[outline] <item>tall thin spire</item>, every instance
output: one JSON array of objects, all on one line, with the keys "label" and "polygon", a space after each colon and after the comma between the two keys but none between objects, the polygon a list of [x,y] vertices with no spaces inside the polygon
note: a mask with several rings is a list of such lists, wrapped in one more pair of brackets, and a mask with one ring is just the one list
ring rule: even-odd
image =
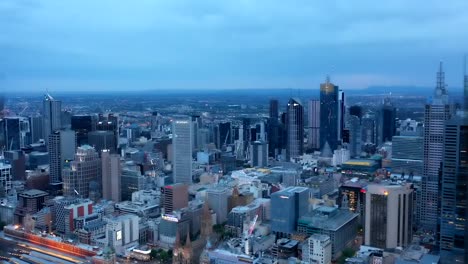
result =
[{"label": "tall thin spire", "polygon": [[434,92],[434,102],[436,102],[436,104],[448,104],[448,94],[445,82],[445,73],[443,69],[443,64],[444,63],[440,62],[439,67],[439,69],[436,76],[436,86]]}]

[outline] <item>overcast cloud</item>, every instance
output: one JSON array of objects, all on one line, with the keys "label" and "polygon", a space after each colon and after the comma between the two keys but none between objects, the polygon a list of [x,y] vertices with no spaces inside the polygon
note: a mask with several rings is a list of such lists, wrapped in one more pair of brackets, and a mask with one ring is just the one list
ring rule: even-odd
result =
[{"label": "overcast cloud", "polygon": [[0,5],[0,84],[4,89],[43,90],[97,90],[161,89],[226,88],[316,88],[328,73],[333,81],[344,88],[363,88],[374,85],[402,85],[433,86],[439,60],[445,61],[449,87],[461,87],[462,57],[468,50],[468,0],[437,1],[433,0],[351,1],[347,0],[337,1],[231,0],[154,0],[150,1],[84,0],[77,1],[1,0]]}]

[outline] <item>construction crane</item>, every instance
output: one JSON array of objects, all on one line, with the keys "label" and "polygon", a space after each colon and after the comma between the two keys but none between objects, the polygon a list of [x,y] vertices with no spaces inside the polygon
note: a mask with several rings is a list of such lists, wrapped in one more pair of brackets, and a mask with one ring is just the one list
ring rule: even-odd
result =
[{"label": "construction crane", "polygon": [[224,146],[227,146],[227,140],[230,133],[230,131],[228,131],[225,138],[224,142]]},{"label": "construction crane", "polygon": [[258,217],[258,213],[254,218],[249,227],[244,234],[244,252],[246,255],[250,255],[250,240],[252,236]]}]

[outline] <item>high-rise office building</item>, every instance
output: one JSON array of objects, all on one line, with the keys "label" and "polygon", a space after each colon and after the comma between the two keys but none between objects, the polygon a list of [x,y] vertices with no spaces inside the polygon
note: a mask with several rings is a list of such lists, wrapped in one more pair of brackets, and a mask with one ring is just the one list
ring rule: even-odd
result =
[{"label": "high-rise office building", "polygon": [[392,136],[396,135],[396,109],[393,105],[389,98],[385,98],[383,106],[379,109],[378,124],[378,139],[377,141],[379,145],[385,143],[383,142],[392,141]]},{"label": "high-rise office building", "polygon": [[19,117],[5,117],[0,124],[3,126],[2,131],[3,129],[4,142],[6,150],[18,150],[25,147],[29,142],[29,138],[28,136],[30,132],[29,120],[27,118]]},{"label": "high-rise office building", "polygon": [[58,184],[61,180],[62,171],[64,167],[65,162],[73,160],[75,155],[76,145],[76,136],[75,131],[71,130],[56,130],[49,135],[48,143],[49,161],[49,184]]},{"label": "high-rise office building", "polygon": [[40,116],[34,116],[36,117],[31,117],[29,118],[30,130],[30,143],[35,143],[39,141],[40,139],[44,139],[43,132],[43,118]]},{"label": "high-rise office building", "polygon": [[62,128],[61,121],[61,101],[54,99],[50,94],[46,94],[43,101],[43,115],[42,113],[43,121],[43,136],[45,140],[48,140],[50,134],[54,131]]},{"label": "high-rise office building", "polygon": [[274,157],[278,154],[279,142],[279,125],[278,114],[279,116],[278,109],[278,100],[272,99],[274,100],[270,100],[270,106],[269,113],[270,113],[267,125],[268,129],[268,137],[269,155],[270,157]]},{"label": "high-rise office building", "polygon": [[192,184],[192,143],[193,137],[192,124],[190,118],[184,119],[178,119],[173,121],[172,125],[173,143],[172,141],[173,151],[173,177],[175,183],[181,183]]},{"label": "high-rise office building", "polygon": [[217,224],[221,224],[227,221],[228,209],[228,200],[232,192],[229,188],[218,186],[220,187],[211,188],[207,190],[208,203],[210,208],[216,213],[216,222]]},{"label": "high-rise office building", "polygon": [[[219,124],[219,132],[218,143],[217,147],[220,149],[224,146],[225,146],[232,143],[232,134],[231,123],[229,122],[224,122]],[[246,129],[245,125],[244,128],[245,129]]]},{"label": "high-rise office building", "polygon": [[296,229],[298,219],[308,212],[309,189],[305,187],[289,187],[285,189],[271,194],[271,227],[272,231],[280,236],[286,236],[294,233]]},{"label": "high-rise office building", "polygon": [[322,149],[327,141],[330,146],[332,151],[338,148],[339,140],[338,142],[339,135],[338,131],[339,129],[339,116],[338,111],[340,110],[339,99],[339,94],[338,87],[331,83],[330,82],[329,78],[327,78],[326,82],[320,85],[320,148]]},{"label": "high-rise office building", "polygon": [[299,156],[303,154],[304,130],[304,110],[302,105],[299,99],[295,99],[291,98],[288,102],[287,108],[286,123],[287,135],[286,158],[288,160]]},{"label": "high-rise office building", "polygon": [[11,166],[10,164],[6,164],[2,162],[0,162],[0,184],[1,184],[0,188],[2,188],[5,193],[5,194],[9,194],[12,189],[12,181]]},{"label": "high-rise office building", "polygon": [[361,129],[362,131],[361,121],[359,117],[355,115],[350,114],[347,118],[347,127],[349,130],[349,146],[348,148],[350,152],[351,157],[355,157],[360,155],[362,151],[362,146],[361,142],[362,136]]},{"label": "high-rise office building", "polygon": [[344,92],[340,89],[338,91],[338,119],[338,143],[340,144],[345,136],[344,134],[345,130],[345,114],[346,110],[345,103],[345,96]]},{"label": "high-rise office building", "polygon": [[145,177],[141,174],[141,170],[139,166],[135,166],[137,167],[126,167],[122,169],[121,182],[121,189],[120,187],[121,197],[122,201],[131,201],[132,199],[132,193],[138,191],[143,190],[145,185]]},{"label": "high-rise office building", "polygon": [[423,137],[415,136],[394,136],[392,142],[392,172],[400,174],[421,176],[423,171],[423,153],[424,155],[423,146],[424,142]]},{"label": "high-rise office building", "polygon": [[67,167],[64,168],[62,172],[64,195],[69,196],[75,196],[83,198],[88,198],[90,193],[90,186],[91,182],[99,182],[101,170],[101,162],[98,154],[93,147],[85,144],[84,146],[78,147],[73,161],[69,162]]},{"label": "high-rise office building", "polygon": [[381,184],[369,184],[367,188],[365,206],[365,244],[373,247],[382,248],[387,248],[406,247],[412,242],[413,208],[413,189],[411,184],[401,185],[388,185],[383,183]]},{"label": "high-rise office building", "polygon": [[361,141],[363,145],[368,144],[376,144],[376,137],[377,139],[376,130],[377,132],[376,125],[376,119],[374,114],[372,113],[368,113],[363,116],[361,121],[362,129],[362,139]]},{"label": "high-rise office building", "polygon": [[102,150],[101,157],[101,167],[102,171],[101,175],[102,179],[102,195],[103,199],[110,200],[116,202],[121,202],[121,176],[122,172],[120,160],[120,156],[116,154],[112,154],[107,150]]},{"label": "high-rise office building", "polygon": [[310,100],[308,104],[308,147],[314,149],[320,149],[320,101],[318,100]]},{"label": "high-rise office building", "polygon": [[163,191],[164,198],[163,201],[164,213],[168,214],[172,213],[174,210],[178,210],[184,208],[188,206],[188,185],[181,183],[178,183],[170,185],[164,186]]},{"label": "high-rise office building", "polygon": [[424,146],[423,175],[421,187],[421,205],[420,209],[421,221],[420,223],[423,229],[437,234],[439,227],[440,197],[441,165],[443,160],[444,144],[444,126],[446,121],[450,119],[451,113],[446,86],[444,80],[445,75],[443,71],[441,62],[440,68],[437,74],[437,83],[433,98],[430,98],[425,107],[424,122]]},{"label": "high-rise office building", "polygon": [[94,147],[99,154],[103,150],[108,150],[113,154],[117,153],[117,144],[115,135],[113,131],[99,130],[95,131],[88,132],[88,144]]},{"label": "high-rise office building", "polygon": [[75,131],[76,131],[77,139],[77,145],[79,146],[83,145],[88,144],[88,133],[92,131],[96,130],[96,117],[92,115],[73,115],[71,118],[71,129]]},{"label": "high-rise office building", "polygon": [[3,153],[5,161],[8,163],[12,166],[11,171],[12,176],[14,181],[25,181],[26,179],[26,158],[25,153],[21,150],[16,150],[12,151],[4,151]]},{"label": "high-rise office building", "polygon": [[[468,180],[468,105],[465,105],[465,112],[447,122],[445,126],[443,163],[441,187],[441,217],[440,240],[441,257],[442,263],[468,263],[468,203],[467,205],[468,190],[467,186]],[[465,104],[468,97],[468,76],[465,76],[465,89],[464,94]]]},{"label": "high-rise office building", "polygon": [[254,167],[264,167],[268,166],[268,145],[266,142],[262,141],[253,141],[250,147],[251,155],[250,153],[251,165]]}]

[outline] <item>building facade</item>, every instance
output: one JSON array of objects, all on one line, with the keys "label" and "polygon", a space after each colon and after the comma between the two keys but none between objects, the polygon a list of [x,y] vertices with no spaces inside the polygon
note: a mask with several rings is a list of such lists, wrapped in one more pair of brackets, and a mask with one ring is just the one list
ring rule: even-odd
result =
[{"label": "building facade", "polygon": [[83,145],[85,146],[78,147],[73,161],[69,162],[69,165],[62,171],[64,195],[69,196],[73,196],[87,198],[90,196],[90,186],[91,182],[100,183],[101,166],[101,162],[97,152],[96,152],[94,148],[88,145]]},{"label": "building facade", "polygon": [[424,122],[424,153],[422,182],[420,211],[421,219],[420,225],[424,230],[437,234],[439,229],[440,197],[441,164],[443,160],[444,144],[444,130],[445,122],[450,119],[451,113],[446,86],[444,80],[445,75],[442,69],[442,63],[437,74],[437,85],[434,93],[434,97],[429,100],[425,107]]},{"label": "building facade", "polygon": [[295,158],[303,154],[304,130],[304,110],[300,100],[291,98],[288,103],[287,109],[286,122],[287,134],[286,155],[286,159]]},{"label": "building facade", "polygon": [[399,185],[391,185],[383,183],[381,184],[369,184],[367,188],[365,206],[365,245],[386,249],[390,249],[398,247],[407,247],[412,241],[413,211],[413,188],[411,184]]},{"label": "building facade", "polygon": [[339,143],[338,138],[339,134],[338,133],[339,125],[338,112],[340,108],[338,99],[339,95],[338,87],[331,83],[327,77],[326,82],[320,85],[320,149],[324,148],[326,141],[331,146],[332,151],[336,149]]},{"label": "building facade", "polygon": [[190,118],[185,119],[174,120],[172,124],[173,142],[172,141],[173,151],[173,175],[175,183],[179,183],[192,184],[192,153],[193,127]]}]

